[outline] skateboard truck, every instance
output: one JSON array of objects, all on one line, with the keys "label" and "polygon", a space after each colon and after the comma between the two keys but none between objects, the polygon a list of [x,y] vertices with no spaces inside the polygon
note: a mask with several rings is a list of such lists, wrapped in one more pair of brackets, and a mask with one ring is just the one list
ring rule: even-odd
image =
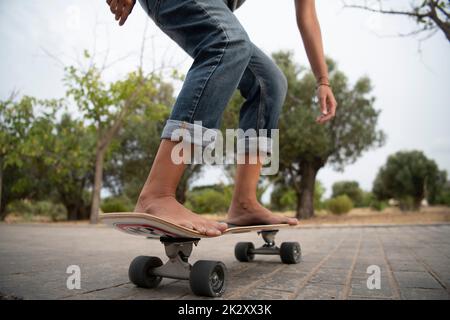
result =
[{"label": "skateboard truck", "polygon": [[192,266],[188,261],[193,249],[193,245],[197,245],[200,239],[196,238],[181,238],[161,237],[160,240],[164,245],[166,254],[169,259],[165,264],[157,257],[140,256],[135,258],[130,265],[129,270],[129,277],[132,283],[140,287],[149,288],[153,288],[157,287],[163,278],[167,278],[185,280],[189,280],[191,289],[195,295],[215,297],[221,296],[225,290],[227,279],[227,271],[225,265],[219,261],[199,260]]},{"label": "skateboard truck", "polygon": [[279,230],[265,230],[263,231],[259,231],[257,235],[261,235],[265,243],[260,247],[256,249],[252,242],[240,242],[236,244],[235,249],[235,256],[238,261],[244,262],[248,262],[253,261],[256,254],[267,255],[279,255],[283,263],[290,264],[295,264],[300,262],[301,256],[301,248],[299,242],[283,242],[279,248],[275,243],[275,237]]}]

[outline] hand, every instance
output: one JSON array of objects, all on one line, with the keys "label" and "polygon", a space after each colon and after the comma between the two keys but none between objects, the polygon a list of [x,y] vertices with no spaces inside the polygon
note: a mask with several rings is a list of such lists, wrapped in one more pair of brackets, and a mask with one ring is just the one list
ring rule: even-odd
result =
[{"label": "hand", "polygon": [[320,85],[317,90],[317,95],[322,113],[316,120],[317,123],[322,124],[334,118],[336,112],[337,104],[336,100],[330,87],[325,85]]},{"label": "hand", "polygon": [[136,0],[106,0],[107,3],[110,7],[111,12],[116,15],[115,16],[115,20],[119,20],[119,25],[121,26],[124,24],[128,17],[131,13],[134,6],[136,2]]}]

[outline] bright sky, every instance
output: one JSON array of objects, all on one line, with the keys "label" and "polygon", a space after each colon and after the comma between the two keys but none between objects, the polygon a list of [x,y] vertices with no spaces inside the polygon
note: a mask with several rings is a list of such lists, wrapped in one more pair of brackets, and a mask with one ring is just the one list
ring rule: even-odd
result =
[{"label": "bright sky", "polygon": [[[450,172],[450,92],[449,88],[450,62],[450,46],[441,33],[422,43],[419,51],[419,42],[414,38],[389,37],[399,32],[410,32],[416,25],[407,19],[389,17],[350,9],[342,9],[341,1],[317,0],[317,10],[321,24],[326,54],[335,59],[352,83],[361,76],[367,75],[373,80],[376,108],[382,110],[378,126],[387,133],[388,139],[384,147],[366,153],[355,164],[347,166],[343,173],[338,173],[327,167],[319,172],[318,179],[324,183],[328,195],[334,182],[345,179],[357,180],[364,189],[370,190],[375,176],[380,166],[385,163],[387,156],[397,151],[414,149],[423,150],[428,157],[435,159],[440,167]],[[64,96],[64,88],[61,81],[63,72],[60,64],[44,53],[44,49],[54,55],[65,64],[74,63],[81,58],[84,49],[95,50],[101,62],[108,47],[109,61],[120,60],[107,70],[107,79],[116,79],[132,69],[139,64],[139,52],[146,23],[148,22],[148,36],[153,35],[153,41],[148,39],[145,54],[145,68],[150,69],[153,64],[160,65],[163,60],[168,64],[177,65],[182,72],[187,72],[192,60],[149,21],[138,3],[124,28],[117,27],[104,1],[80,0],[65,1],[53,0],[17,0],[13,1],[0,1],[0,99],[6,98],[13,89],[42,98],[52,98]],[[298,63],[309,65],[296,27],[293,0],[248,0],[236,14],[255,44],[268,54],[281,49],[293,50]],[[208,175],[198,180],[196,184],[214,183],[224,179],[220,170],[208,169]]]}]

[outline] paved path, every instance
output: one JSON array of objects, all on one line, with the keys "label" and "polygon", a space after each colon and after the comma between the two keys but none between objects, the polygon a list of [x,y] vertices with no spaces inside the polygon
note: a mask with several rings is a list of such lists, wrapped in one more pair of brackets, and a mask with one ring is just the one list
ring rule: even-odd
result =
[{"label": "paved path", "polygon": [[[277,237],[278,242],[295,240],[301,242],[303,253],[302,263],[295,265],[282,265],[276,256],[257,256],[257,263],[240,263],[235,261],[233,253],[234,244],[239,241],[261,242],[256,234],[242,234],[201,241],[191,257],[192,262],[199,259],[222,260],[227,266],[231,277],[224,299],[450,299],[450,225],[430,225],[424,226],[305,228],[283,230]],[[105,227],[66,225],[10,225],[0,224],[0,292],[5,297],[18,297],[26,299],[194,299],[187,281],[169,280],[165,279],[157,289],[138,289],[128,281],[127,272],[129,262],[137,255],[155,255],[165,259],[164,250],[158,241],[127,235]],[[69,265],[78,265],[81,269],[81,290],[69,290],[66,286],[66,270]],[[375,264],[381,269],[381,289],[367,289],[367,267]]]}]

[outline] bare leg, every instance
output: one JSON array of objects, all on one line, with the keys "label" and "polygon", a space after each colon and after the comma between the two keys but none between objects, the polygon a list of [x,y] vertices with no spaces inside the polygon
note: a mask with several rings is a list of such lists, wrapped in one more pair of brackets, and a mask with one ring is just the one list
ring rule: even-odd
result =
[{"label": "bare leg", "polygon": [[226,224],[209,220],[199,216],[186,208],[177,201],[175,197],[176,188],[182,176],[186,166],[185,164],[176,164],[172,161],[171,156],[172,149],[178,143],[163,139],[160,145],[154,162],[149,175],[141,192],[134,211],[151,214],[168,220],[175,223],[198,231],[203,234],[214,236],[220,235],[226,228]]},{"label": "bare leg", "polygon": [[256,191],[262,165],[262,164],[258,158],[256,164],[250,164],[248,155],[247,154],[245,164],[237,164],[235,183],[235,187],[232,202],[228,212],[228,223],[239,225],[272,224],[276,224],[287,223],[291,225],[296,225],[299,221],[294,218],[289,218],[275,215],[267,209],[262,206],[257,200]]}]

